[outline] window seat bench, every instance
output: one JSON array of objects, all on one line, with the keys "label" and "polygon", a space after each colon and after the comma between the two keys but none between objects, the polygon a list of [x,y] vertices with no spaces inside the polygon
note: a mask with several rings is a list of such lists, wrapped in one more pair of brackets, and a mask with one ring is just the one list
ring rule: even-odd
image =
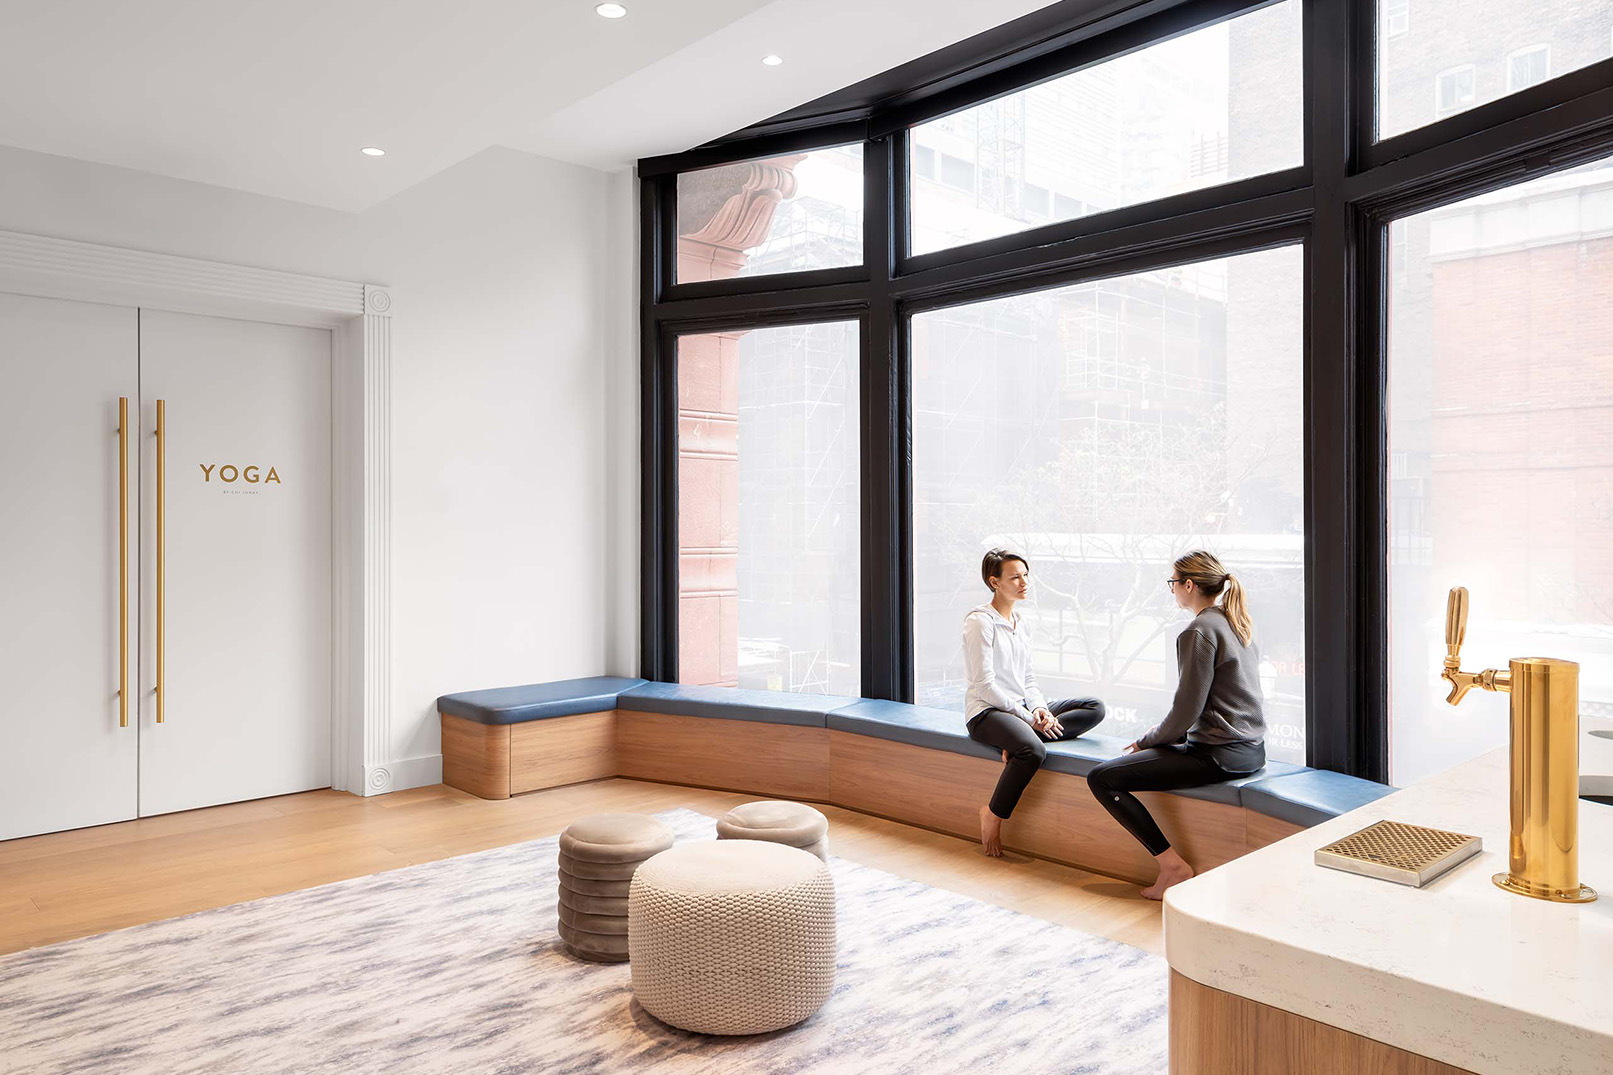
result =
[{"label": "window seat bench", "polygon": [[[999,753],[967,738],[961,714],[892,701],[660,683],[621,677],[593,677],[445,695],[440,699],[445,784],[491,799],[583,781],[615,776],[831,804],[959,836],[978,836],[978,807],[988,799],[1002,767]],[[1224,784],[1141,795],[1172,842],[1202,870],[1387,795],[1396,789],[1342,774],[1274,761],[1256,773]],[[1004,829],[1005,847],[1116,877],[1147,883],[1154,875],[1150,858],[1093,798],[1083,778],[1096,763],[1119,756],[1127,740],[1093,732],[1073,740],[1047,744],[1047,760]]]}]

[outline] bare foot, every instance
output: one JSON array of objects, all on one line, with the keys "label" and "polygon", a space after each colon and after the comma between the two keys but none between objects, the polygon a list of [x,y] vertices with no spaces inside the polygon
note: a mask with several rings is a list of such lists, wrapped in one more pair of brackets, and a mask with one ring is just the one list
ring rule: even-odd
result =
[{"label": "bare foot", "polygon": [[993,813],[988,806],[981,806],[980,815],[982,843],[985,854],[990,857],[1002,857],[1001,830],[1002,820]]},{"label": "bare foot", "polygon": [[1194,869],[1172,849],[1168,849],[1165,853],[1156,857],[1160,864],[1160,872],[1154,885],[1142,890],[1141,895],[1145,898],[1158,901],[1163,899],[1165,891],[1170,887],[1194,876]]}]

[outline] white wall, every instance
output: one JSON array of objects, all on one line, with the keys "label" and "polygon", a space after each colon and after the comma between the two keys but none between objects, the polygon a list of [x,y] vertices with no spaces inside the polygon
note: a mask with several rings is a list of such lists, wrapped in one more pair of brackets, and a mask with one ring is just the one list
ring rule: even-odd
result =
[{"label": "white wall", "polygon": [[407,783],[432,782],[440,746],[434,699],[444,692],[634,670],[637,627],[619,616],[637,608],[636,278],[631,263],[634,238],[632,180],[504,149],[490,149],[363,213],[350,214],[0,146],[0,229],[387,285],[393,294],[393,772]]},{"label": "white wall", "polygon": [[640,534],[641,502],[640,479],[641,440],[638,229],[639,184],[635,174],[625,171],[609,177],[607,219],[611,235],[603,317],[607,328],[608,366],[606,391],[607,475],[607,518],[612,537],[607,584],[607,666],[630,675],[640,667]]}]

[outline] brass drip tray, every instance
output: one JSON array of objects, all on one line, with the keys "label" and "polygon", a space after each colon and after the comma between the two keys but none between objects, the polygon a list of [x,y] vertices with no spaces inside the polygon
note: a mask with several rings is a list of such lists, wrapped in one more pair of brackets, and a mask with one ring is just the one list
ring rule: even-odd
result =
[{"label": "brass drip tray", "polygon": [[1427,828],[1390,820],[1383,820],[1316,850],[1313,858],[1317,865],[1378,878],[1415,887],[1421,887],[1482,850],[1481,838],[1448,831]]}]

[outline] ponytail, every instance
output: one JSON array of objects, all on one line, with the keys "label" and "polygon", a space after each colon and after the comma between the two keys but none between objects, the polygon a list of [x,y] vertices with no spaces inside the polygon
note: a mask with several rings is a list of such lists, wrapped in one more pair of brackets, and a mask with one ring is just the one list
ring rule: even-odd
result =
[{"label": "ponytail", "polygon": [[1254,629],[1248,610],[1245,591],[1238,579],[1227,571],[1218,559],[1210,552],[1199,550],[1187,554],[1175,561],[1173,567],[1179,577],[1192,580],[1196,588],[1211,597],[1222,596],[1220,607],[1242,644],[1248,646],[1253,641]]},{"label": "ponytail", "polygon": [[1235,576],[1228,574],[1221,606],[1233,629],[1242,643],[1247,647],[1253,641],[1253,624],[1247,609],[1244,589]]}]

